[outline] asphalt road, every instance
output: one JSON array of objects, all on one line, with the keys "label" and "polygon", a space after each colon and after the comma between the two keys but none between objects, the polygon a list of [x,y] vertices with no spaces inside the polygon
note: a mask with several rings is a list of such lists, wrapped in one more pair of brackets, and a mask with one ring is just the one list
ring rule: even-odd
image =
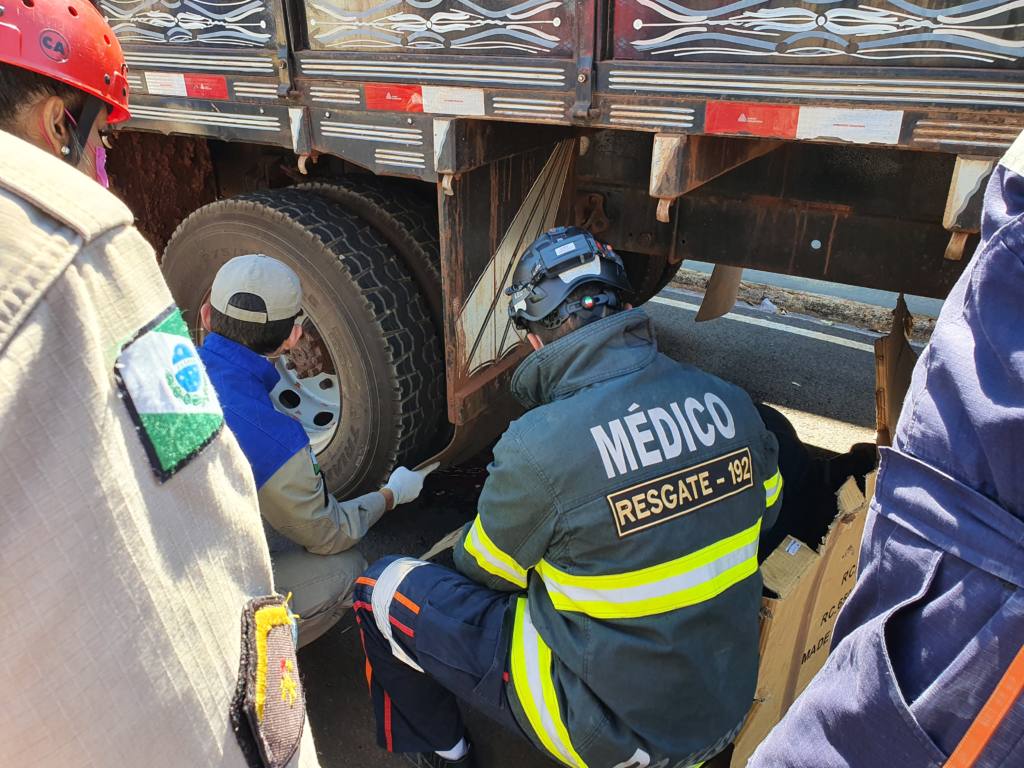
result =
[{"label": "asphalt road", "polygon": [[[837,328],[822,322],[788,316],[782,317],[739,308],[725,318],[699,325],[692,322],[700,297],[668,289],[646,306],[657,326],[660,349],[671,357],[696,365],[746,388],[754,398],[776,406],[791,418],[804,441],[827,451],[844,451],[854,442],[874,439],[874,387],[872,335],[857,330]],[[300,653],[310,718],[323,768],[386,768],[407,763],[376,748],[358,634],[350,614],[334,629]],[[420,555],[445,534],[473,517],[476,498],[485,476],[482,460],[477,466],[457,468],[430,476],[421,500],[391,513],[375,527],[360,547],[369,561],[388,553]],[[467,716],[484,768],[540,768],[554,765],[516,737],[505,734],[480,717]]]}]

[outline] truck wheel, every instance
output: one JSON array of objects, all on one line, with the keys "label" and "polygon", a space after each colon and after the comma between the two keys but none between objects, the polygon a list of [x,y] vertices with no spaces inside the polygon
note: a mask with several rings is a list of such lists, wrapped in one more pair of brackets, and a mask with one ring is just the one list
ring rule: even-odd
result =
[{"label": "truck wheel", "polygon": [[163,270],[174,297],[198,333],[198,310],[207,297],[216,271],[230,258],[245,253],[264,253],[288,264],[301,276],[304,292],[303,308],[307,316],[304,339],[297,350],[276,362],[283,379],[271,395],[278,409],[298,419],[307,430],[332,492],[341,496],[378,487],[396,463],[413,464],[424,457],[423,446],[430,444],[441,417],[437,400],[426,395],[443,372],[441,347],[418,290],[387,243],[365,221],[312,193],[292,189],[250,194],[210,204],[189,216],[171,237],[163,258]]},{"label": "truck wheel", "polygon": [[618,251],[624,262],[633,290],[628,299],[633,305],[641,305],[657,294],[668,285],[681,267],[681,261],[673,264],[663,257]]},{"label": "truck wheel", "polygon": [[329,181],[298,185],[296,189],[307,190],[332,200],[371,224],[397,253],[419,287],[432,316],[439,336],[443,336],[443,296],[441,279],[437,204],[431,197],[417,194],[409,185],[417,182],[399,181],[368,175],[338,177]]},{"label": "truck wheel", "polygon": [[[354,175],[321,182],[300,185],[294,188],[317,194],[337,204],[371,224],[377,232],[397,253],[403,265],[417,285],[431,317],[438,339],[444,338],[443,292],[441,279],[437,205],[432,195],[416,194],[419,190],[410,185],[418,182],[401,181],[368,175]],[[423,398],[432,402],[439,415],[433,442],[422,446],[425,451],[433,452],[442,449],[450,436],[451,428],[445,416],[446,404],[445,373],[443,363],[439,374],[428,382]]]}]

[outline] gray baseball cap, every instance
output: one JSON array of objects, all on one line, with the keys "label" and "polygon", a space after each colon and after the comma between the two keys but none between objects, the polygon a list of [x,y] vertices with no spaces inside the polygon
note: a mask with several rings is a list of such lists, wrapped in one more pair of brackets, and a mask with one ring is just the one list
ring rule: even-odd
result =
[{"label": "gray baseball cap", "polygon": [[293,270],[280,261],[262,254],[249,254],[232,258],[220,268],[215,277],[211,291],[210,301],[213,307],[224,315],[242,321],[262,324],[293,318],[301,312],[302,294],[300,279]]}]

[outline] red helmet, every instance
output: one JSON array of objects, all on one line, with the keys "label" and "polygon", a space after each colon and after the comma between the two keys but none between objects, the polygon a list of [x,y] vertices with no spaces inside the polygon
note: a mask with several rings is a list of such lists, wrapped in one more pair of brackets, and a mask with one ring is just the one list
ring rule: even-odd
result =
[{"label": "red helmet", "polygon": [[127,69],[121,47],[111,28],[95,7],[87,0],[0,0],[0,62],[29,70],[66,84],[98,98],[111,107],[107,123],[116,123],[129,119]]}]

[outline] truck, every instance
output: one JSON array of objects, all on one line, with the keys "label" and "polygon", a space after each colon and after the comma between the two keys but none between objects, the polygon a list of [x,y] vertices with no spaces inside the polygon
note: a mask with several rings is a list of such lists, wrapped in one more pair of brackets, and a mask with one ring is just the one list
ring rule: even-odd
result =
[{"label": "truck", "polygon": [[743,267],[942,298],[961,272],[976,240],[984,181],[1024,124],[1024,10],[1017,0],[282,0],[98,0],[127,55],[133,118],[118,135],[110,167],[115,188],[137,213],[139,226],[157,249],[172,293],[194,327],[218,266],[237,254],[259,251],[284,260],[300,274],[305,290],[305,343],[277,363],[283,378],[273,394],[278,406],[302,422],[336,494],[376,487],[395,463],[414,464],[435,454],[452,463],[481,449],[517,414],[507,383],[527,351],[506,315],[506,292],[517,255],[540,233],[562,223],[585,227],[622,254],[633,285],[632,303],[641,303],[664,287],[687,258],[716,263],[702,315],[710,318],[730,307]]}]

